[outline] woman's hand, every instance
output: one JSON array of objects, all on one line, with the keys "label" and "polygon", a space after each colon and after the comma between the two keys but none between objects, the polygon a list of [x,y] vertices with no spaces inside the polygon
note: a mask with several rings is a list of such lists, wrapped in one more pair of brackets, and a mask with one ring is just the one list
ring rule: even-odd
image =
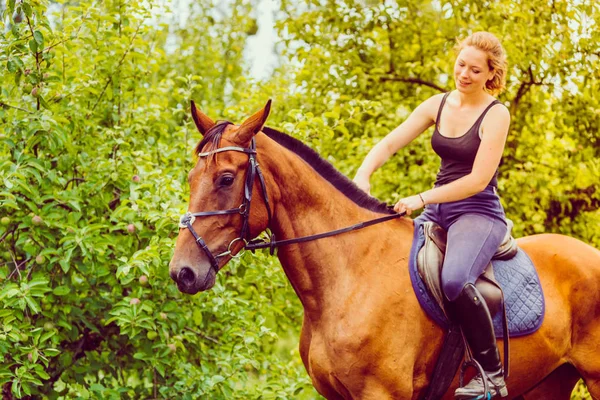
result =
[{"label": "woman's hand", "polygon": [[425,204],[420,195],[415,195],[399,200],[394,207],[394,211],[398,213],[406,212],[407,215],[410,215],[413,211],[421,209]]},{"label": "woman's hand", "polygon": [[354,178],[353,181],[358,187],[366,193],[370,195],[370,177],[365,175],[358,172]]}]

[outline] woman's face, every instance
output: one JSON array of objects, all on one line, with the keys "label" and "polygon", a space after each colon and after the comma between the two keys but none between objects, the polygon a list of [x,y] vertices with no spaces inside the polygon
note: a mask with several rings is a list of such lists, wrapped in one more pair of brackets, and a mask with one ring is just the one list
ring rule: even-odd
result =
[{"label": "woman's face", "polygon": [[479,92],[485,89],[486,82],[494,77],[494,72],[489,69],[488,64],[488,58],[486,53],[472,46],[467,46],[460,51],[456,60],[454,68],[454,76],[456,88],[461,92],[466,94]]}]

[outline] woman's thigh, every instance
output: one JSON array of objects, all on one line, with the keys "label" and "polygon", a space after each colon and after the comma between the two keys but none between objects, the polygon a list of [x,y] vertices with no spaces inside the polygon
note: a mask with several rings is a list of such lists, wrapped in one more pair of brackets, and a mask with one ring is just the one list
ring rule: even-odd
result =
[{"label": "woman's thigh", "polygon": [[444,292],[447,298],[452,301],[456,299],[466,283],[474,283],[483,272],[500,245],[506,233],[506,224],[502,220],[479,214],[463,214],[448,228],[447,246],[442,273],[442,284]]}]

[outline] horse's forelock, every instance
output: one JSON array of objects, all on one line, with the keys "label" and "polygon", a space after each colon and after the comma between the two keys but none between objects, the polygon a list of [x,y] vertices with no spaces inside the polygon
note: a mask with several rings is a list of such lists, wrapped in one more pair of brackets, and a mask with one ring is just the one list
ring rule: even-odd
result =
[{"label": "horse's forelock", "polygon": [[210,144],[210,147],[204,151],[210,151],[215,149],[219,147],[222,136],[227,126],[233,124],[228,121],[217,121],[217,123],[210,129],[206,133],[203,138],[198,144],[195,148],[194,153],[196,155],[204,150],[205,147]]}]

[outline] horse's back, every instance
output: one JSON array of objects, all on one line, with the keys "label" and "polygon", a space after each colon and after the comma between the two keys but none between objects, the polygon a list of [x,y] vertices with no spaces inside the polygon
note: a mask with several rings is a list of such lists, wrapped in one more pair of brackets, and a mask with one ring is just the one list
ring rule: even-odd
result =
[{"label": "horse's back", "polygon": [[566,286],[577,283],[579,290],[589,286],[590,289],[600,287],[600,250],[578,239],[569,236],[557,234],[538,234],[517,239],[518,244],[532,260],[544,286],[551,284],[562,286]]},{"label": "horse's back", "polygon": [[[595,355],[600,349],[599,341],[600,337],[600,250],[582,241],[572,237],[556,234],[542,234],[522,238],[518,240],[518,244],[529,256],[533,262],[540,277],[544,293],[546,306],[546,315],[542,328],[558,341],[561,334],[565,335],[564,345],[569,347],[567,358],[569,362],[575,361],[570,357],[583,343],[586,352],[593,351]],[[589,345],[589,343],[596,347],[594,351]]]}]

